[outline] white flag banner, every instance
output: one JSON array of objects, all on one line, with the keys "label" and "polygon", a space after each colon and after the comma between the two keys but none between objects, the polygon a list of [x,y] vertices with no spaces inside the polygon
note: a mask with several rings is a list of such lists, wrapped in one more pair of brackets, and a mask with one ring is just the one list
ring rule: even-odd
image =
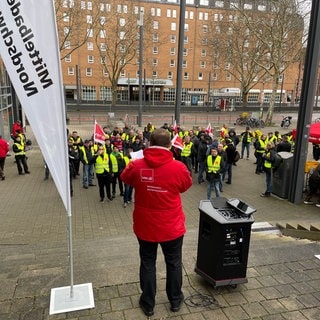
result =
[{"label": "white flag banner", "polygon": [[37,140],[68,214],[71,215],[71,204],[69,190],[70,186],[65,113],[64,94],[62,84],[61,67],[54,6],[54,0],[31,0],[25,1],[7,0],[0,2],[0,53],[22,106]]}]

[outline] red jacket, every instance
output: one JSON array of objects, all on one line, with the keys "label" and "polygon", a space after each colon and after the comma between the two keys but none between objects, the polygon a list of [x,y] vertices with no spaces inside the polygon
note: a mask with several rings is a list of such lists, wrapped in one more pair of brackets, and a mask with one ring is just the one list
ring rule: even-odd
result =
[{"label": "red jacket", "polygon": [[135,188],[135,200],[133,216],[133,228],[136,235],[139,239],[152,242],[162,242],[176,239],[181,236],[186,232],[185,223],[185,215],[183,211],[180,193],[186,192],[192,184],[192,180],[189,172],[183,163],[173,159],[172,154],[168,149],[156,146],[152,146],[144,150],[144,158],[130,162],[121,175],[121,180]]},{"label": "red jacket", "polygon": [[0,158],[5,158],[9,150],[9,145],[7,141],[1,138],[0,139]]}]

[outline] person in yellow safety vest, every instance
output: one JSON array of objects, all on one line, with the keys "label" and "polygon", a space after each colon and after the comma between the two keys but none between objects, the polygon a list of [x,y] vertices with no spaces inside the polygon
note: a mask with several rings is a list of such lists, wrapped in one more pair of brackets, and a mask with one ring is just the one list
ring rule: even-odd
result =
[{"label": "person in yellow safety vest", "polygon": [[266,137],[264,134],[260,137],[259,137],[255,143],[255,149],[256,147],[255,155],[257,160],[256,169],[255,173],[258,174],[264,172],[263,164],[263,160],[262,156],[265,152],[266,146]]},{"label": "person in yellow safety vest", "polygon": [[85,139],[87,140],[84,141],[84,145],[79,147],[80,151],[80,161],[81,161],[83,165],[83,169],[82,182],[83,188],[88,189],[89,186],[95,186],[94,181],[94,165],[91,163],[89,163],[93,157],[94,155],[94,149],[92,145],[92,140]]},{"label": "person in yellow safety vest", "polygon": [[277,138],[273,132],[268,132],[267,138],[266,139],[266,143],[271,142],[276,146],[277,144]]},{"label": "person in yellow safety vest", "polygon": [[246,150],[247,160],[249,160],[250,152],[250,146],[252,141],[253,135],[254,134],[250,131],[250,127],[246,127],[246,129],[245,131],[241,133],[242,146],[241,151],[241,159],[243,159],[245,150]]},{"label": "person in yellow safety vest", "polygon": [[120,195],[121,196],[123,196],[123,184],[120,175],[124,168],[125,168],[125,164],[122,153],[121,154],[117,146],[114,146],[113,149],[112,153],[110,155],[110,159],[112,167],[112,198],[115,198],[117,181],[119,185]]},{"label": "person in yellow safety vest", "polygon": [[124,144],[124,151],[123,149],[124,153],[126,149],[130,147],[131,147],[134,142],[136,138],[136,134],[134,130],[131,129],[126,135],[125,137]]},{"label": "person in yellow safety vest", "polygon": [[223,158],[219,155],[218,156],[218,152],[217,148],[212,148],[211,150],[211,154],[208,155],[206,159],[205,166],[206,164],[206,178],[209,183],[208,185],[207,192],[207,199],[211,201],[211,195],[213,187],[215,189],[216,197],[220,197],[220,176],[224,169],[224,162]]},{"label": "person in yellow safety vest", "polygon": [[190,173],[191,176],[192,174],[192,160],[193,148],[193,144],[191,141],[191,137],[189,136],[185,136],[183,146],[184,146],[181,152],[181,160],[186,166]]},{"label": "person in yellow safety vest", "polygon": [[155,126],[150,122],[149,122],[146,127],[147,131],[147,132],[151,133],[155,130]]},{"label": "person in yellow safety vest", "polygon": [[83,146],[83,142],[77,131],[73,131],[69,139],[72,140],[74,150],[75,154],[73,162],[76,176],[77,175],[80,175],[79,171],[80,165],[80,152],[79,148],[82,144]]},{"label": "person in yellow safety vest", "polygon": [[187,130],[184,129],[186,128],[180,128],[179,133],[178,131],[179,136],[183,139],[184,137],[189,135],[189,131]]},{"label": "person in yellow safety vest", "polygon": [[[19,175],[30,174],[29,168],[28,168],[25,150],[25,146],[24,143],[19,135],[15,138],[15,141],[13,145],[13,151],[15,155],[15,159]],[[24,169],[24,173],[23,171]]]},{"label": "person in yellow safety vest", "polygon": [[106,126],[102,128],[104,129],[103,130],[105,134],[106,139],[110,139],[111,137],[111,132],[107,126]]},{"label": "person in yellow safety vest", "polygon": [[278,144],[282,138],[282,137],[279,131],[275,131],[274,134],[276,136],[277,140]]},{"label": "person in yellow safety vest", "polygon": [[223,139],[228,135],[228,128],[226,124],[223,124],[222,128],[220,130],[220,138]]},{"label": "person in yellow safety vest", "polygon": [[268,142],[267,144],[266,142],[266,147],[265,151],[262,156],[262,158],[264,162],[264,171],[266,175],[266,191],[259,196],[266,197],[270,197],[271,195],[271,178],[272,164],[274,160],[274,153],[275,153],[274,149],[274,145],[272,142]]},{"label": "person in yellow safety vest", "polygon": [[112,202],[111,191],[112,169],[111,163],[108,155],[103,146],[104,145],[99,145],[97,151],[89,162],[91,164],[93,163],[95,166],[95,171],[98,182],[99,188],[100,202],[104,202],[105,197],[105,193],[104,189],[106,189],[107,198]]}]

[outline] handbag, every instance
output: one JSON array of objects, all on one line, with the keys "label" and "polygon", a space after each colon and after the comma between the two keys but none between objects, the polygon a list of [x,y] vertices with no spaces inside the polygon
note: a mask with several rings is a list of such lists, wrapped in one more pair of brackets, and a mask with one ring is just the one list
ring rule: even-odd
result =
[{"label": "handbag", "polygon": [[234,162],[235,163],[239,161],[240,157],[240,154],[236,149],[234,159],[233,163]]}]

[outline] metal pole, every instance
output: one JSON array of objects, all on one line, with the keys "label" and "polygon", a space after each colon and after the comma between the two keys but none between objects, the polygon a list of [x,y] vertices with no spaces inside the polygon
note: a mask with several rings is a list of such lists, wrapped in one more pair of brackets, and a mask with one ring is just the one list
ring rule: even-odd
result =
[{"label": "metal pole", "polygon": [[279,112],[281,112],[282,102],[283,89],[284,85],[284,79],[285,77],[283,72],[282,77],[281,88],[280,93],[279,108]]},{"label": "metal pole", "polygon": [[128,72],[128,105],[130,105],[130,75]]},{"label": "metal pole", "polygon": [[180,3],[180,11],[179,32],[178,54],[177,65],[177,72],[176,89],[175,110],[175,119],[178,124],[180,121],[181,95],[182,89],[182,65],[183,55],[184,39],[184,35],[185,13],[185,9],[186,5],[185,4],[186,0],[181,0]]},{"label": "metal pole", "polygon": [[317,0],[313,0],[312,5],[309,30],[308,43],[306,52],[305,67],[304,71],[300,103],[299,108],[297,128],[297,136],[294,155],[292,180],[289,187],[289,201],[296,204],[301,202],[304,185],[304,170],[307,157],[308,147],[308,140],[313,107],[317,76],[317,72],[319,64],[320,48],[320,2]]},{"label": "metal pole", "polygon": [[139,101],[138,120],[138,126],[141,127],[142,125],[142,108],[143,98],[142,85],[142,81],[143,73],[142,75],[143,70],[142,66],[143,62],[143,10],[141,7],[140,12],[140,18],[138,22],[139,28]]}]

